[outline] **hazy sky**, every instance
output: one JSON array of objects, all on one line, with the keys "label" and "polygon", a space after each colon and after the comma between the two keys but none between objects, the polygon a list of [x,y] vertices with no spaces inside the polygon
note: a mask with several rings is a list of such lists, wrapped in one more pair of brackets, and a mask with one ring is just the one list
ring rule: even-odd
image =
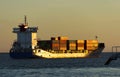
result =
[{"label": "hazy sky", "polygon": [[51,36],[68,36],[70,40],[71,39],[94,39],[96,35],[97,35],[100,42],[105,42],[106,46],[105,50],[103,51],[111,51],[111,46],[116,45],[120,45],[120,0],[0,0],[0,46],[0,51],[6,51],[8,52],[12,44],[12,42],[16,39],[16,35],[12,33],[12,28],[17,26],[24,21],[24,15],[27,15],[29,26],[38,26],[39,28],[38,34],[38,38],[43,39],[50,39]]}]

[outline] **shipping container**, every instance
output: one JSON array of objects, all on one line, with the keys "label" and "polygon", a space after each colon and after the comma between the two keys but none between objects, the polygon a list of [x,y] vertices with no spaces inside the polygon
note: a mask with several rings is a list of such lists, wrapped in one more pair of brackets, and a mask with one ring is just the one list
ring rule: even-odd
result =
[{"label": "shipping container", "polygon": [[59,44],[52,44],[52,47],[59,47]]},{"label": "shipping container", "polygon": [[59,50],[59,40],[52,40],[51,48],[52,47],[51,49],[54,50]]},{"label": "shipping container", "polygon": [[86,40],[86,46],[87,50],[96,50],[94,49],[98,48],[98,41],[96,40]]},{"label": "shipping container", "polygon": [[84,40],[77,40],[77,43],[84,43]]},{"label": "shipping container", "polygon": [[84,47],[84,43],[77,43],[77,47]]},{"label": "shipping container", "polygon": [[52,44],[59,44],[59,40],[52,40]]},{"label": "shipping container", "polygon": [[76,40],[68,40],[67,43],[67,50],[77,50],[76,47]]},{"label": "shipping container", "polygon": [[67,48],[65,47],[60,47],[60,50],[67,50]]},{"label": "shipping container", "polygon": [[87,50],[95,50],[97,48],[92,46],[93,47],[89,46],[87,46]]},{"label": "shipping container", "polygon": [[40,48],[46,50],[50,50],[51,48],[51,40],[39,40],[37,44],[39,47]]},{"label": "shipping container", "polygon": [[67,40],[59,40],[60,44],[67,44]]},{"label": "shipping container", "polygon": [[59,50],[61,48],[57,47],[54,47],[53,45],[52,50]]},{"label": "shipping container", "polygon": [[87,40],[84,40],[84,50],[87,50]]},{"label": "shipping container", "polygon": [[76,47],[76,44],[69,44],[69,46],[73,46]]},{"label": "shipping container", "polygon": [[84,47],[77,47],[77,50],[84,50]]},{"label": "shipping container", "polygon": [[70,44],[74,44],[72,43],[76,44],[77,41],[75,40],[68,40],[69,45]]},{"label": "shipping container", "polygon": [[65,44],[59,44],[61,48],[62,47],[67,47],[67,45]]},{"label": "shipping container", "polygon": [[69,50],[76,50],[76,46],[69,46]]},{"label": "shipping container", "polygon": [[59,40],[68,40],[68,37],[63,36],[59,36],[58,39]]},{"label": "shipping container", "polygon": [[87,43],[98,43],[98,40],[86,40]]},{"label": "shipping container", "polygon": [[99,47],[98,46],[98,44],[87,44],[87,46]]},{"label": "shipping container", "polygon": [[51,37],[51,40],[58,40],[58,37]]},{"label": "shipping container", "polygon": [[84,50],[84,45],[85,41],[83,40],[77,40],[77,45],[76,43],[77,47],[76,45],[77,49],[78,50]]}]

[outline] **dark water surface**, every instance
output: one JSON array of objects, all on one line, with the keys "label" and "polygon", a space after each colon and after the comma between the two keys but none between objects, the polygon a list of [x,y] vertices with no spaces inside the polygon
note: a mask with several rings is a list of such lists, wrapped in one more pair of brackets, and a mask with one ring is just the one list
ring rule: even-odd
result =
[{"label": "dark water surface", "polygon": [[120,67],[120,61],[119,59],[112,61],[110,65],[107,66],[105,65],[104,64],[111,55],[113,53],[102,53],[100,58],[85,58],[79,59],[81,58],[75,59],[14,59],[10,58],[9,54],[7,53],[1,53],[0,56],[0,68],[2,69],[6,68],[10,69],[14,69],[18,68],[16,69],[23,68],[34,68],[32,69],[37,68],[62,68],[60,67],[67,68],[71,68],[86,67]]},{"label": "dark water surface", "polygon": [[120,59],[119,59],[112,61],[110,65],[104,65],[104,64],[109,57],[110,57],[112,53],[102,53],[100,58],[94,58],[72,59],[14,59],[10,58],[9,54],[7,53],[1,53],[0,56],[0,77],[120,77]]}]

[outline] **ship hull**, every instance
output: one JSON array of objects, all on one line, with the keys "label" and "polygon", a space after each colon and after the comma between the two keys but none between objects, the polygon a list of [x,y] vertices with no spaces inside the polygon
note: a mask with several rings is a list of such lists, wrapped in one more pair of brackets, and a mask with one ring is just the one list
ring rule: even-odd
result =
[{"label": "ship hull", "polygon": [[75,51],[79,53],[54,53],[43,50],[41,50],[38,52],[33,53],[33,55],[34,55],[40,58],[48,58],[49,59],[54,58],[52,59],[57,58],[95,58],[99,57],[101,52],[102,52],[103,49],[101,49],[92,51],[84,50],[83,52],[77,51]]},{"label": "ship hull", "polygon": [[35,58],[34,54],[33,56],[32,50],[28,49],[23,50],[17,49],[19,50],[11,49],[9,54],[11,58],[21,59],[24,58],[22,59],[29,58]]},{"label": "ship hull", "polygon": [[[75,50],[73,54],[73,52],[70,53],[69,49],[67,52],[66,50],[67,53],[64,52],[66,51],[62,51],[65,53],[58,53],[52,50],[51,51],[47,51],[40,49],[34,51],[33,55],[34,55],[40,58],[89,58],[87,57],[91,58],[89,57],[94,58],[95,58],[99,57],[105,46],[104,47],[104,43],[100,43],[97,49],[92,51],[88,50],[76,51]],[[59,51],[58,50],[58,52],[59,52]],[[68,54],[68,52],[69,52],[69,53]]]},{"label": "ship hull", "polygon": [[[60,51],[56,52],[54,50],[48,51],[40,49],[28,49],[30,48],[26,49],[16,49],[12,48],[10,51],[10,57],[18,59],[21,58],[45,58],[52,59],[67,58],[95,58],[99,57],[104,48],[104,44],[102,43],[100,44],[99,45],[99,46],[96,50],[92,51],[86,50],[78,51],[70,52],[69,50],[66,52],[62,53],[57,53]],[[69,51],[69,54],[68,52]]]}]

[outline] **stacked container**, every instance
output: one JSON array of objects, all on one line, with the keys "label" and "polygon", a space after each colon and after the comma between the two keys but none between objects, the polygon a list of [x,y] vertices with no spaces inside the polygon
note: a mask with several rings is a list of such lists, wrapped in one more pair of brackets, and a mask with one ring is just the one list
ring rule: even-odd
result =
[{"label": "stacked container", "polygon": [[77,40],[77,50],[84,50],[84,40]]},{"label": "stacked container", "polygon": [[51,40],[58,40],[58,37],[51,37]]},{"label": "stacked container", "polygon": [[67,43],[68,37],[51,37],[52,45],[52,50],[67,50]]},{"label": "stacked container", "polygon": [[59,50],[60,45],[59,44],[59,40],[51,40],[52,42],[52,50]]},{"label": "stacked container", "polygon": [[60,37],[59,35],[58,40],[68,40],[68,37]]},{"label": "stacked container", "polygon": [[38,41],[38,44],[40,48],[49,50],[50,49],[58,51],[71,50],[75,51],[78,50],[78,51],[81,50],[91,50],[92,51],[98,48],[98,41],[96,40],[68,40],[68,37],[51,37],[51,40],[46,40]]},{"label": "stacked container", "polygon": [[76,40],[68,40],[68,42],[67,46],[68,50],[76,50]]},{"label": "stacked container", "polygon": [[39,40],[38,42],[38,46],[43,49],[46,50],[50,50],[51,48],[51,40]]},{"label": "stacked container", "polygon": [[67,40],[59,40],[60,44],[59,42],[60,48],[60,50],[67,50]]},{"label": "stacked container", "polygon": [[98,48],[98,41],[96,40],[86,40],[86,44],[87,42],[86,46],[87,50],[94,50]]}]

